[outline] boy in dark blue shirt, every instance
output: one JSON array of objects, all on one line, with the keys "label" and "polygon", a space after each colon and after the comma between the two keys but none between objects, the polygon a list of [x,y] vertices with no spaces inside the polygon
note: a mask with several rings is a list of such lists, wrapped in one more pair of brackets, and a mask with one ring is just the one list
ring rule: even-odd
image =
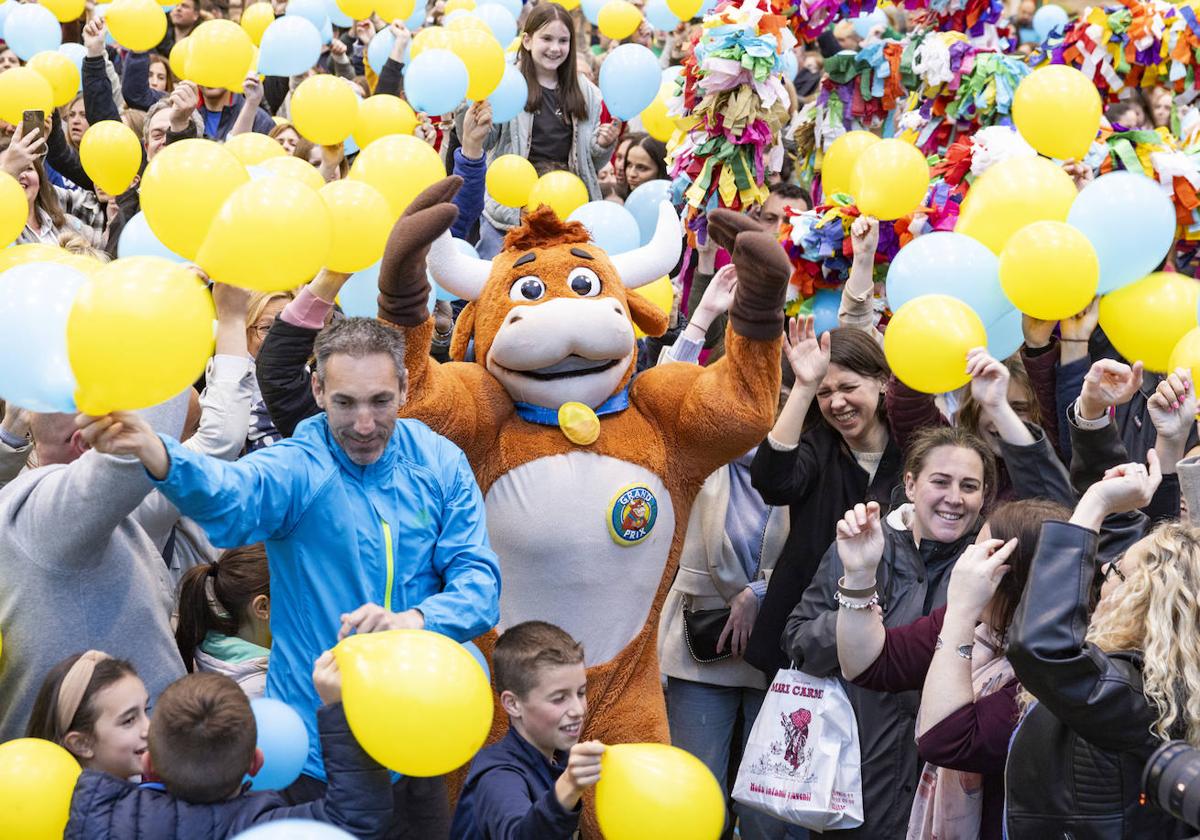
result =
[{"label": "boy in dark blue shirt", "polygon": [[473,761],[454,815],[451,836],[455,840],[566,840],[578,829],[581,794],[599,781],[603,743],[578,741],[586,711],[586,676],[582,646],[561,629],[549,623],[533,621],[516,625],[500,635],[491,660],[497,689],[510,723],[508,734],[499,742],[480,751]]}]

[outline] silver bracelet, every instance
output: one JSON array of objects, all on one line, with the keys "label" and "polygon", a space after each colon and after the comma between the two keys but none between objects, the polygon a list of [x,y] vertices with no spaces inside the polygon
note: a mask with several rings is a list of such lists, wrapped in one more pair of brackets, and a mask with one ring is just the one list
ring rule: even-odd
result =
[{"label": "silver bracelet", "polygon": [[835,592],[834,598],[841,608],[852,610],[863,610],[871,608],[879,603],[878,593],[874,593],[868,598],[864,600],[848,598],[840,592]]},{"label": "silver bracelet", "polygon": [[[973,644],[965,644],[956,647],[956,652],[959,657],[970,662],[973,658]],[[945,645],[944,640],[938,635],[935,645],[935,651],[942,649]]]}]

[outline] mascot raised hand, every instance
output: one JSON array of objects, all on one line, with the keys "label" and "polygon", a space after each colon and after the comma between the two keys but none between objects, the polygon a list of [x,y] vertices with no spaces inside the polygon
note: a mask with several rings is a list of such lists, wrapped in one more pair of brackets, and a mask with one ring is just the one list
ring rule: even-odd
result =
[{"label": "mascot raised hand", "polygon": [[[683,232],[669,204],[664,204],[652,242],[632,252],[611,256],[591,242],[582,223],[563,222],[546,206],[533,212],[507,234],[502,251],[491,262],[465,256],[453,246],[448,230],[458,211],[449,202],[462,181],[448,177],[417,198],[394,228],[380,270],[379,318],[405,332],[409,395],[402,414],[419,419],[463,448],[485,496],[490,539],[502,566],[500,629],[533,619],[556,623],[585,645],[589,708],[582,737],[612,743],[669,740],[654,639],[661,607],[674,577],[693,499],[710,473],[760,442],[773,423],[779,388],[784,295],[792,267],[774,237],[740,214],[716,210],[710,217],[710,234],[731,253],[739,275],[723,358],[706,368],[674,362],[635,374],[637,352],[634,325],[653,337],[666,331],[666,316],[635,290],[667,273],[678,260]],[[434,323],[429,311],[426,267],[440,286],[468,302],[457,321],[448,364],[439,365],[429,355]],[[474,362],[462,361],[473,338]]]}]

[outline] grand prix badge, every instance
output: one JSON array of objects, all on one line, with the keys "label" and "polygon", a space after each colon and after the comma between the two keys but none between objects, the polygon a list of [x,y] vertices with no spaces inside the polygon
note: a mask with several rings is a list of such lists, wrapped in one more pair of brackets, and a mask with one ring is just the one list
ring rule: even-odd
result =
[{"label": "grand prix badge", "polygon": [[636,546],[649,535],[655,525],[658,514],[658,502],[652,491],[644,485],[635,483],[622,488],[612,500],[608,522],[610,534],[617,544],[624,547]]}]

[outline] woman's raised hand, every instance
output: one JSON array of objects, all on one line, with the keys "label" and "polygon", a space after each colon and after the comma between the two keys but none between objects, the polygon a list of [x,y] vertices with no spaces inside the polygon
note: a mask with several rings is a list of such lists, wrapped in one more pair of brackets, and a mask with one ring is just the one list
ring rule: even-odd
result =
[{"label": "woman's raised hand", "polygon": [[784,336],[784,350],[795,376],[797,385],[807,388],[815,389],[826,375],[830,361],[830,337],[828,332],[817,339],[815,328],[815,319],[811,317],[791,318]]}]

